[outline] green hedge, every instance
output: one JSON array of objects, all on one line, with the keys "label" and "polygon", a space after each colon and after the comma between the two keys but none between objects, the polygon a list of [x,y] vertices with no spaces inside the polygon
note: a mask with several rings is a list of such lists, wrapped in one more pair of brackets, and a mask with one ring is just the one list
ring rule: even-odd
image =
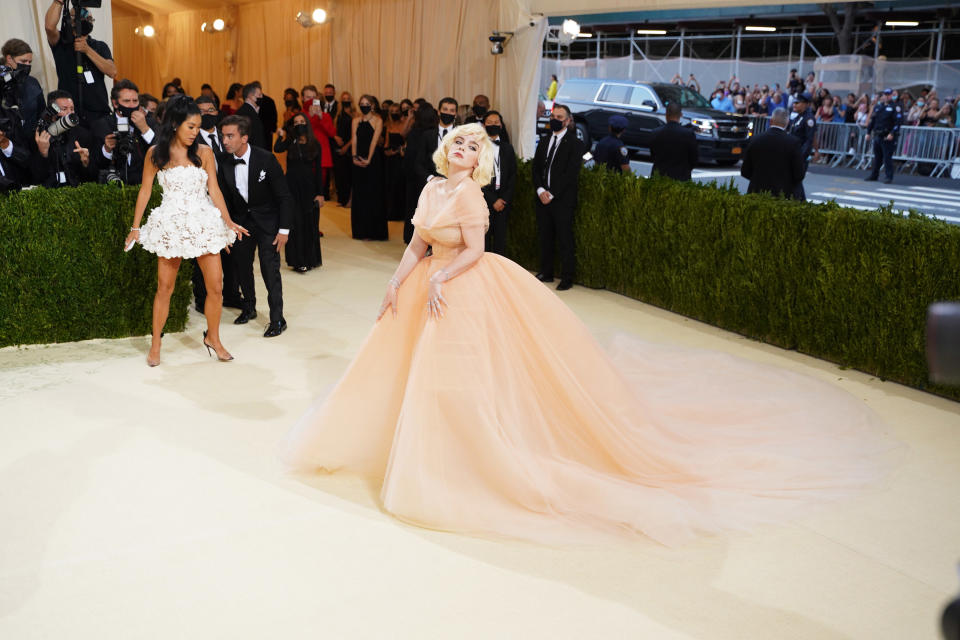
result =
[{"label": "green hedge", "polygon": [[[928,380],[924,349],[926,307],[934,301],[960,299],[960,227],[916,214],[905,217],[885,209],[876,212],[778,199],[765,195],[740,195],[734,187],[676,182],[666,178],[638,179],[597,168],[581,171],[579,208],[575,219],[578,282],[589,287],[604,288],[778,346],[795,350],[894,381],[959,399],[959,391],[933,386]],[[532,270],[539,267],[534,201],[529,165],[521,165],[508,238],[511,257]]]},{"label": "green hedge", "polygon": [[[138,188],[88,184],[76,188],[48,189],[38,188],[0,198],[0,346],[74,341],[95,338],[112,338],[149,334],[151,330],[152,303],[156,288],[156,257],[139,246],[125,254],[122,244],[131,224]],[[191,296],[189,264],[181,269],[165,331],[183,331]],[[154,193],[148,210],[160,202],[158,188]]]}]

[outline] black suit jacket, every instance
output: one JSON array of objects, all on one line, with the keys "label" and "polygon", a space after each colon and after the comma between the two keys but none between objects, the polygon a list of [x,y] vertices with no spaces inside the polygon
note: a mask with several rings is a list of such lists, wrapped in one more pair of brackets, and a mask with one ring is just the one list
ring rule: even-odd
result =
[{"label": "black suit jacket", "polygon": [[747,193],[768,192],[776,196],[783,196],[799,199],[800,187],[806,171],[801,140],[779,129],[771,128],[752,140],[747,148],[741,169],[741,175],[750,181]]},{"label": "black suit jacket", "polygon": [[555,152],[551,170],[549,184],[545,180],[544,171],[546,163],[546,157],[551,141],[552,133],[541,136],[539,140],[532,165],[533,181],[534,189],[544,188],[554,196],[551,205],[567,204],[571,203],[575,205],[578,192],[578,176],[583,163],[584,147],[583,143],[577,138],[575,130],[569,129],[560,141]]},{"label": "black suit jacket", "polygon": [[[439,175],[436,171],[436,167],[433,161],[432,157],[439,145],[439,128],[431,128],[431,129],[420,131],[416,141],[417,148],[415,156],[412,160],[412,174],[421,186],[425,185],[430,176]],[[449,127],[452,131],[453,124]],[[408,150],[409,148],[409,137],[408,139]]]},{"label": "black suit jacket", "polygon": [[501,135],[500,142],[500,169],[501,173],[500,188],[496,190],[495,183],[495,175],[491,179],[491,183],[483,188],[484,197],[489,208],[498,199],[504,199],[509,206],[513,201],[517,170],[517,161],[515,152],[511,144],[503,140]]},{"label": "black suit jacket", "polygon": [[[213,149],[218,166],[222,163],[224,157],[228,155],[223,147],[223,143],[221,134],[219,130],[215,130],[218,144],[220,145],[220,149]],[[197,139],[198,145],[210,146],[207,142],[202,133],[199,133]]]},{"label": "black suit jacket", "polygon": [[6,183],[9,190],[18,190],[24,185],[30,183],[30,151],[22,144],[10,141],[13,146],[9,159],[0,149],[0,167],[2,167],[4,176],[10,183]]},{"label": "black suit jacket", "polygon": [[247,117],[250,122],[250,127],[248,141],[252,146],[269,151],[270,147],[267,142],[265,131],[260,116],[254,107],[245,101],[238,110],[235,115]]},{"label": "black suit jacket", "polygon": [[229,153],[219,162],[218,173],[218,181],[232,219],[239,224],[246,226],[245,222],[252,219],[269,235],[274,235],[282,228],[290,229],[292,223],[294,202],[281,167],[275,156],[270,152],[251,146],[251,154],[249,159],[248,192],[248,200],[245,201],[237,189],[234,163]]},{"label": "black suit jacket", "polygon": [[95,162],[97,171],[109,168],[113,165],[127,184],[141,184],[145,155],[152,144],[156,142],[156,136],[159,131],[159,125],[152,115],[147,115],[147,124],[154,133],[151,143],[147,143],[138,129],[130,122],[130,128],[135,140],[130,156],[130,161],[126,169],[118,157],[116,147],[113,152],[113,159],[106,158],[103,153],[104,141],[107,135],[116,130],[117,124],[116,115],[112,114],[95,121],[91,128],[91,133],[94,147],[90,149],[91,155],[91,163]]},{"label": "black suit jacket", "polygon": [[668,122],[654,132],[650,147],[653,164],[652,172],[678,180],[689,181],[693,170],[699,158],[697,139],[693,131],[682,126],[677,122]]},{"label": "black suit jacket", "polygon": [[268,150],[278,126],[278,113],[275,101],[265,94],[262,97],[260,108],[258,113],[263,129]]}]

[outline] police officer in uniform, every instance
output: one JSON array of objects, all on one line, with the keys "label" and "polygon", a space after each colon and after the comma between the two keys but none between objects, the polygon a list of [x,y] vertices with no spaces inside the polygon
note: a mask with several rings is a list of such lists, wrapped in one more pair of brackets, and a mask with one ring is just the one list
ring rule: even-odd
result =
[{"label": "police officer in uniform", "polygon": [[608,118],[609,134],[597,143],[594,151],[595,161],[598,165],[604,165],[611,170],[624,173],[630,173],[629,158],[629,151],[620,138],[628,124],[627,118],[620,115],[613,115]]},{"label": "police officer in uniform", "polygon": [[887,88],[878,102],[868,122],[866,140],[873,138],[874,161],[871,173],[865,180],[874,181],[878,179],[881,165],[883,165],[885,174],[884,183],[890,184],[893,179],[893,155],[902,120],[902,111],[898,102],[892,101],[892,89]]},{"label": "police officer in uniform", "polygon": [[[816,123],[813,110],[810,105],[811,99],[809,93],[801,93],[795,97],[793,108],[795,112],[791,116],[791,121],[787,131],[801,141],[801,153],[804,160],[804,174],[807,168],[812,151],[816,127]],[[800,182],[794,195],[794,199],[806,200],[802,182]]]}]

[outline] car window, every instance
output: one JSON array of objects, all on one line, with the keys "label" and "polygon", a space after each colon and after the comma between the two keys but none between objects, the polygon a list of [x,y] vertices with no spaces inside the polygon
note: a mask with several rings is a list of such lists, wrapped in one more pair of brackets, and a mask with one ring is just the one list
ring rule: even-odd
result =
[{"label": "car window", "polygon": [[656,92],[662,102],[665,104],[669,102],[679,102],[681,107],[711,108],[709,102],[702,96],[698,93],[686,87],[673,85],[671,86],[660,86],[656,87]]},{"label": "car window", "polygon": [[596,82],[565,82],[559,89],[556,99],[556,101],[562,103],[570,100],[577,101],[592,102],[596,94],[598,86]]},{"label": "car window", "polygon": [[603,87],[597,100],[599,102],[603,102],[621,104],[630,104],[629,99],[634,87],[630,85],[606,84]]},{"label": "car window", "polygon": [[654,93],[647,87],[643,86],[635,86],[629,103],[633,106],[642,106],[645,101],[649,101],[656,105],[657,103]]}]

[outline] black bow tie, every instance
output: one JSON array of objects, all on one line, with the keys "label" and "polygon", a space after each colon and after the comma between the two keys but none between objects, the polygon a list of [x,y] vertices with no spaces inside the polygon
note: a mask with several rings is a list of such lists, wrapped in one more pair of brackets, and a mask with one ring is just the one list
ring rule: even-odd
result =
[{"label": "black bow tie", "polygon": [[245,165],[246,161],[242,158],[236,158],[234,155],[232,158],[232,163],[235,165]]},{"label": "black bow tie", "polygon": [[499,146],[501,143],[499,139],[493,139],[492,141],[494,144]]}]

